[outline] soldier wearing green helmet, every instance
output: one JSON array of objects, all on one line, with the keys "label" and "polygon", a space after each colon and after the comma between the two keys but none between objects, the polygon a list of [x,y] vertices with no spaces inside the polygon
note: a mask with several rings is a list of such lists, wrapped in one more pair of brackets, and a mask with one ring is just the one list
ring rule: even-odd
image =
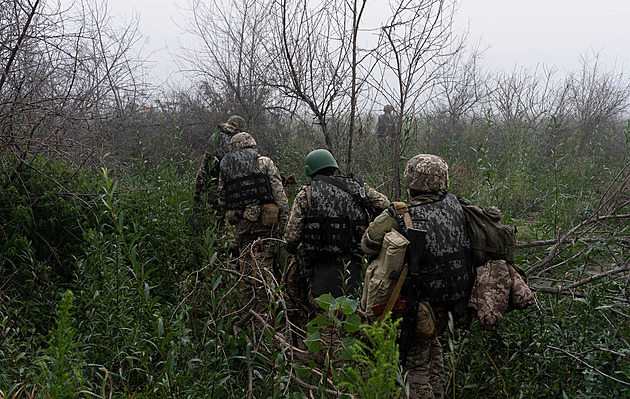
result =
[{"label": "soldier wearing green helmet", "polygon": [[310,183],[299,191],[295,198],[285,230],[284,238],[288,253],[296,254],[300,246],[301,266],[310,278],[310,300],[326,293],[337,297],[344,294],[342,277],[344,265],[348,265],[350,293],[360,287],[361,259],[357,254],[361,254],[360,243],[361,237],[373,214],[377,214],[390,205],[387,197],[365,184],[359,175],[343,176],[339,174],[339,166],[332,154],[327,149],[317,149],[308,154],[305,161],[305,174],[312,179]]},{"label": "soldier wearing green helmet", "polygon": [[306,158],[305,163],[305,172],[306,176],[310,177],[319,171],[326,168],[331,168],[338,169],[338,165],[336,161],[332,155],[328,150],[322,149],[318,149],[309,153]]}]

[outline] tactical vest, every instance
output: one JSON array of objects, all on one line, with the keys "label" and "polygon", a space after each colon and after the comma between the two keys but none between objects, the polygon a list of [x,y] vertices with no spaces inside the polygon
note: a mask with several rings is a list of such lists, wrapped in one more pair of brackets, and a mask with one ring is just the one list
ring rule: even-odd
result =
[{"label": "tactical vest", "polygon": [[224,189],[226,193],[226,205],[227,209],[232,210],[239,209],[243,211],[248,204],[262,204],[274,202],[269,176],[260,171],[258,163],[258,151],[253,148],[245,148],[230,152],[223,157],[220,164],[220,168],[224,183]]},{"label": "tactical vest", "polygon": [[420,300],[429,302],[433,304],[446,304],[468,299],[473,281],[473,271],[471,253],[471,243],[467,233],[464,213],[458,200],[453,194],[447,194],[437,201],[418,205],[407,206],[414,228],[426,231],[426,242],[419,271],[420,277]]},{"label": "tactical vest", "polygon": [[360,244],[361,238],[370,221],[364,204],[365,192],[362,179],[358,177],[326,176],[316,176],[310,184],[311,190],[311,210],[305,218],[303,233],[303,243],[307,252],[350,254],[360,252]]}]

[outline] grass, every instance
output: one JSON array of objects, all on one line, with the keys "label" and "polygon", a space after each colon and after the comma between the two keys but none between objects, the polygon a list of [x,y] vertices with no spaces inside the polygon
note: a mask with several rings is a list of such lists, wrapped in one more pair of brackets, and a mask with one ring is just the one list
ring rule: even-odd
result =
[{"label": "grass", "polygon": [[[3,237],[1,258],[3,278],[0,294],[0,389],[4,397],[46,396],[164,398],[195,397],[302,397],[306,391],[294,378],[296,371],[289,366],[290,354],[279,345],[278,335],[283,312],[282,296],[268,306],[274,321],[262,337],[249,328],[233,329],[241,316],[233,288],[235,281],[224,239],[216,234],[213,209],[193,209],[191,204],[194,164],[180,154],[177,162],[151,161],[96,170],[75,170],[61,161],[36,165],[48,178],[28,169],[16,179],[2,174],[0,204]],[[585,226],[558,248],[557,256],[532,276],[537,300],[535,307],[508,314],[497,333],[482,332],[474,322],[469,330],[455,330],[442,338],[448,367],[451,395],[458,398],[553,397],[630,397],[630,368],[628,302],[622,298],[627,286],[627,271],[590,281],[570,291],[544,291],[627,265],[627,220],[620,217]],[[622,164],[624,157],[607,157],[605,148],[597,147],[585,155],[559,145],[547,153],[526,146],[527,132],[516,129],[497,142],[467,130],[466,143],[434,149],[451,164],[451,191],[480,205],[500,204],[507,221],[518,224],[520,241],[552,240],[591,216],[613,209],[619,216],[627,210],[623,197],[627,173]],[[359,148],[355,165],[370,184],[391,195],[392,183],[381,171],[391,169],[391,162],[378,155],[378,145]],[[302,156],[311,148],[298,140],[278,153],[281,172],[301,176]],[[545,258],[553,244],[519,249],[518,262],[526,271]],[[349,371],[374,366],[366,347],[356,349],[360,359],[345,361]],[[407,156],[422,150],[422,140],[409,137]],[[352,309],[342,320],[354,319]],[[67,191],[61,190],[55,182],[62,182]],[[373,338],[384,332],[369,332]]]}]

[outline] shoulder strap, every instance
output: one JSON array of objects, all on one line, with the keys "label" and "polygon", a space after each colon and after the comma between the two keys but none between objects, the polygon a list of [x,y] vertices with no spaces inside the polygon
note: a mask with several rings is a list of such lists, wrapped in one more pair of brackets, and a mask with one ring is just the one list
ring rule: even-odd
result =
[{"label": "shoulder strap", "polygon": [[327,183],[332,185],[338,188],[347,193],[354,199],[359,202],[360,205],[364,206],[365,192],[363,187],[360,181],[359,182],[361,185],[360,191],[358,197],[357,194],[350,190],[348,186],[339,180],[329,176],[321,175],[317,175],[312,179]]},{"label": "shoulder strap", "polygon": [[402,216],[406,229],[413,228],[413,224],[410,216],[408,210],[407,205],[403,202],[395,202],[397,201],[393,202],[394,207],[397,216]]}]

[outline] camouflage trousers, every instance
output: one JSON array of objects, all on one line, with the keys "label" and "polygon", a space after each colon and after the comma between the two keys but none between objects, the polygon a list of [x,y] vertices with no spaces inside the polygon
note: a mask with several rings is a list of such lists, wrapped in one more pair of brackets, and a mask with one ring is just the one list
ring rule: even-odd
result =
[{"label": "camouflage trousers", "polygon": [[446,324],[442,314],[436,312],[436,332],[429,338],[418,336],[412,337],[412,344],[410,348],[405,366],[405,370],[408,372],[407,377],[409,384],[411,399],[440,399],[444,398],[445,386],[445,378],[443,352],[441,345],[437,337],[438,333],[444,330],[440,327]]},{"label": "camouflage trousers", "polygon": [[239,295],[240,303],[244,305],[251,304],[252,308],[259,309],[273,300],[270,288],[280,286],[280,278],[276,269],[276,260],[278,249],[280,244],[274,232],[256,222],[241,220],[235,226],[234,242],[238,249],[239,254],[237,264],[237,268],[241,275],[241,291]]},{"label": "camouflage trousers", "polygon": [[428,338],[417,337],[409,353],[406,363],[407,379],[409,383],[411,399],[426,399],[443,398],[445,385],[444,364],[442,349],[436,335],[432,337]]}]

